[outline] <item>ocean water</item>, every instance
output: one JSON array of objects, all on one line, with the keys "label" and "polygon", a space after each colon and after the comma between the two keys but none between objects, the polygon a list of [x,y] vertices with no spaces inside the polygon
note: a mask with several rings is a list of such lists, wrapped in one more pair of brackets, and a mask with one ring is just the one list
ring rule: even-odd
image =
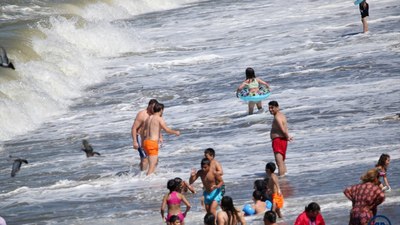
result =
[{"label": "ocean water", "polygon": [[[369,33],[363,34],[358,8],[351,0],[324,1],[318,0],[294,1],[260,0],[249,1],[215,0],[206,1],[186,0],[106,0],[102,1],[62,0],[2,0],[0,6],[0,42],[17,68],[13,71],[0,67],[0,214],[10,224],[131,224],[146,225],[163,224],[159,210],[168,179],[176,177],[188,179],[192,168],[199,168],[204,149],[211,147],[216,150],[216,159],[222,164],[227,195],[232,196],[238,209],[251,201],[253,181],[264,178],[265,163],[274,161],[269,138],[272,116],[267,112],[246,116],[247,105],[235,97],[236,87],[244,80],[246,67],[254,67],[257,76],[270,83],[273,94],[266,100],[277,100],[288,119],[290,133],[295,139],[289,145],[286,162],[289,175],[279,180],[286,200],[279,224],[292,224],[308,203],[314,201],[320,204],[326,223],[330,225],[347,225],[351,204],[342,193],[345,187],[358,183],[363,172],[373,167],[383,152],[391,156],[388,178],[393,190],[387,193],[385,202],[378,208],[378,214],[387,216],[394,225],[400,223],[400,119],[394,115],[400,112],[400,7],[395,0],[370,1]],[[181,131],[180,137],[165,134],[156,174],[148,177],[138,171],[139,156],[132,146],[130,131],[136,112],[145,108],[150,98],[155,98],[166,105],[164,117],[170,127]],[[186,224],[201,225],[205,213],[200,204],[202,186],[199,179],[194,185],[199,193],[186,195],[193,207],[185,219]],[[29,161],[14,178],[10,177],[12,162],[10,156],[24,158]],[[80,149],[82,139],[87,139],[101,156],[88,159]],[[262,215],[245,218],[248,224],[262,225]],[[115,176],[119,171],[131,171],[129,176]]]}]

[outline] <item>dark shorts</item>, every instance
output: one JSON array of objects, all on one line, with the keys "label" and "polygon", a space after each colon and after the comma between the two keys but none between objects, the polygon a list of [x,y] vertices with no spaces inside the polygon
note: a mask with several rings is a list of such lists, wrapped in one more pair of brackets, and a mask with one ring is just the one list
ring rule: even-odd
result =
[{"label": "dark shorts", "polygon": [[361,18],[368,17],[369,15],[369,7],[368,3],[365,3],[365,7],[364,8],[364,4],[363,2],[359,4],[360,14],[361,14]]},{"label": "dark shorts", "polygon": [[146,158],[147,158],[147,156],[145,152],[143,147],[141,145],[141,139],[139,135],[138,134],[137,139],[139,147],[138,148],[138,152],[140,156],[141,159]]}]

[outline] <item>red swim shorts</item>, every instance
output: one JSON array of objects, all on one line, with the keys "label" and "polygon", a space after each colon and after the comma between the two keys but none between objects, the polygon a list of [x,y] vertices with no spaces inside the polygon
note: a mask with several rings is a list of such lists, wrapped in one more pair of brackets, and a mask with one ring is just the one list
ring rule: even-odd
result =
[{"label": "red swim shorts", "polygon": [[274,153],[279,153],[283,156],[283,160],[285,160],[286,156],[287,146],[288,142],[286,138],[280,137],[276,138],[275,137],[272,141],[272,148]]}]

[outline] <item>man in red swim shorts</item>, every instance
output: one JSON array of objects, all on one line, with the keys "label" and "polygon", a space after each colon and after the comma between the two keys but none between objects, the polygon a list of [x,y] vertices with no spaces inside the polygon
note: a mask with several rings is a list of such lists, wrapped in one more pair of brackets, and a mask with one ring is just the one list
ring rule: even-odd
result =
[{"label": "man in red swim shorts", "polygon": [[278,176],[284,176],[287,171],[285,163],[287,146],[288,141],[292,141],[292,137],[289,136],[286,118],[284,114],[280,112],[279,105],[277,101],[270,101],[268,105],[269,105],[269,109],[270,113],[274,116],[274,121],[273,119],[270,135],[272,142],[272,147],[274,154],[276,163],[278,167]]}]

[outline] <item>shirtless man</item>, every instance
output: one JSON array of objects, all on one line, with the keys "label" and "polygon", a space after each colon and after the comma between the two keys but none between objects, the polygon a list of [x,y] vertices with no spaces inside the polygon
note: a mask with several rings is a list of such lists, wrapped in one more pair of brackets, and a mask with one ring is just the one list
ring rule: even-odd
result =
[{"label": "shirtless man", "polygon": [[284,199],[280,189],[280,187],[278,179],[274,172],[276,168],[276,165],[272,162],[270,162],[266,164],[266,168],[265,168],[267,176],[268,178],[269,176],[267,187],[272,197],[272,203],[273,203],[272,207],[272,211],[276,212],[279,218],[283,218],[280,210],[283,206],[284,202]]},{"label": "shirtless man", "polygon": [[140,158],[140,170],[142,171],[146,170],[148,165],[148,161],[146,153],[144,152],[143,145],[144,136],[143,135],[143,129],[145,120],[151,115],[153,114],[153,108],[156,102],[158,101],[155,99],[151,99],[148,104],[147,108],[138,112],[137,114],[134,122],[131,129],[131,134],[133,142],[133,148],[137,150],[139,154]]},{"label": "shirtless man", "polygon": [[222,193],[221,188],[224,182],[220,174],[216,173],[215,171],[211,170],[211,162],[208,158],[203,158],[201,162],[201,169],[197,171],[193,170],[192,171],[189,181],[190,184],[192,184],[196,181],[199,176],[202,181],[204,189],[204,193],[203,194],[206,207],[206,211],[213,214],[216,219],[217,215],[217,207],[222,198]]},{"label": "shirtless man", "polygon": [[146,119],[144,123],[144,132],[143,130],[144,138],[143,147],[148,157],[149,165],[148,172],[147,170],[147,175],[152,174],[155,170],[158,160],[158,153],[159,147],[158,145],[160,141],[161,134],[161,130],[163,130],[170,134],[174,134],[179,137],[180,131],[170,129],[166,124],[162,116],[164,108],[163,104],[156,102],[153,108],[153,114]]},{"label": "shirtless man", "polygon": [[278,102],[274,101],[269,101],[269,111],[274,117],[270,134],[270,137],[272,141],[272,147],[274,154],[276,163],[278,167],[278,176],[284,176],[287,171],[285,163],[287,146],[287,143],[291,141],[292,137],[289,136],[286,118],[284,114],[280,112]]}]

